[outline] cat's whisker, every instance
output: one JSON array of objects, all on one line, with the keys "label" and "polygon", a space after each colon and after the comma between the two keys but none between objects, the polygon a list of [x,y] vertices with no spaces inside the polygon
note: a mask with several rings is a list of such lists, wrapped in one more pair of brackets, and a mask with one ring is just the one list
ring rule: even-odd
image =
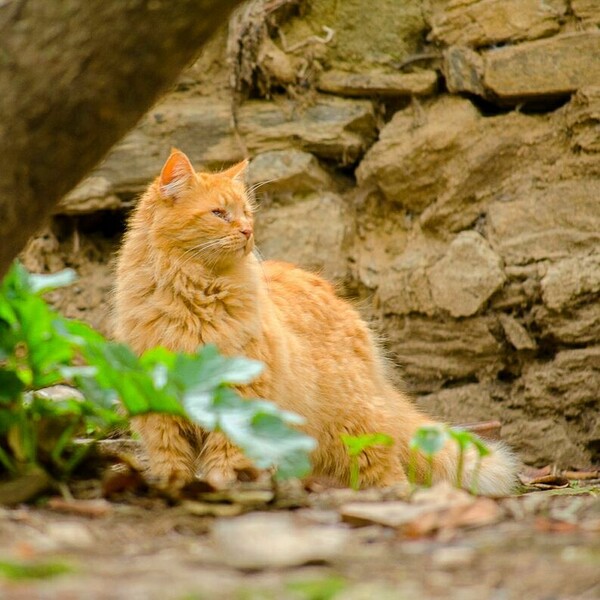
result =
[{"label": "cat's whisker", "polygon": [[191,261],[196,259],[202,256],[206,263],[206,254],[211,254],[213,249],[218,248],[222,248],[223,244],[223,240],[219,237],[218,239],[209,241],[186,250],[182,256],[184,259],[179,266],[182,268]]},{"label": "cat's whisker", "polygon": [[276,178],[268,180],[262,181],[252,185],[252,186],[248,187],[247,192],[248,194],[252,194],[257,190],[264,186],[274,182],[278,180]]}]

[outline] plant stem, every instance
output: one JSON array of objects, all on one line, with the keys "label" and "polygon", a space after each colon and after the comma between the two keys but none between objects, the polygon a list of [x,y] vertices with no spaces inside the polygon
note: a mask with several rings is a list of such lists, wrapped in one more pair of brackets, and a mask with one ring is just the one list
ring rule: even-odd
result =
[{"label": "plant stem", "polygon": [[351,456],[350,473],[350,487],[354,490],[358,490],[360,487],[359,480],[360,474],[360,470],[358,458],[356,455]]},{"label": "plant stem", "polygon": [[433,473],[433,454],[429,454],[428,456],[427,454],[427,460],[429,468],[428,469],[426,481],[425,483],[427,487],[431,487],[432,483]]},{"label": "plant stem", "polygon": [[463,488],[463,481],[464,459],[464,455],[465,449],[462,444],[459,444],[459,449],[457,465],[457,480],[456,484],[458,488]]},{"label": "plant stem", "polygon": [[416,449],[411,449],[408,467],[408,471],[407,473],[408,479],[411,485],[416,485]]}]

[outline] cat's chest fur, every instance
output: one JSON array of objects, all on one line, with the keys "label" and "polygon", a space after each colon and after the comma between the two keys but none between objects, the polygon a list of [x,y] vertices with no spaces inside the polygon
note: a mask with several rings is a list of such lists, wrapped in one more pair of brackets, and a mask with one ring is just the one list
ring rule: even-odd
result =
[{"label": "cat's chest fur", "polygon": [[260,326],[259,309],[256,294],[250,282],[241,282],[236,278],[223,277],[214,279],[204,278],[199,280],[183,277],[179,277],[165,285],[156,288],[153,295],[153,303],[158,311],[162,314],[162,318],[153,319],[157,335],[166,339],[162,342],[173,349],[190,352],[202,344],[215,343],[224,354],[242,354],[249,344],[260,336]]}]

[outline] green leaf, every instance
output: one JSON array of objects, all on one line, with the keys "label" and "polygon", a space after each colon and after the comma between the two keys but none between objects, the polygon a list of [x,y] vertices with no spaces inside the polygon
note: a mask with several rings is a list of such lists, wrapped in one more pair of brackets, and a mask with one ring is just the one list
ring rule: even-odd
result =
[{"label": "green leaf", "polygon": [[4,369],[0,369],[0,405],[17,401],[20,395],[24,390],[24,384],[15,372]]},{"label": "green leaf", "polygon": [[417,429],[410,442],[410,448],[413,450],[418,450],[427,456],[431,457],[442,449],[448,437],[446,429],[438,425],[429,425],[427,426],[423,426]]},{"label": "green leaf", "polygon": [[292,592],[299,595],[302,600],[334,600],[334,598],[341,598],[341,593],[346,589],[347,585],[345,581],[341,577],[335,576],[331,576],[323,579],[313,579],[301,580],[288,583],[286,587]]},{"label": "green leaf", "polygon": [[487,456],[490,452],[488,448],[482,440],[475,434],[467,430],[456,427],[449,427],[447,430],[448,436],[458,444],[460,449],[464,451],[471,445],[475,447],[480,457]]},{"label": "green leaf", "polygon": [[14,580],[41,579],[45,579],[70,572],[74,569],[64,563],[54,562],[44,562],[30,563],[5,561],[0,561],[0,575],[6,578]]},{"label": "green leaf", "polygon": [[282,478],[295,477],[302,477],[310,471],[310,461],[308,455],[316,446],[315,441],[307,435],[292,428],[289,424],[298,424],[301,419],[298,415],[281,410],[273,403],[262,400],[247,400],[240,397],[230,388],[222,386],[213,393],[192,391],[184,396],[184,405],[189,415],[203,427],[213,430],[220,430],[251,459],[260,468],[277,467],[277,476]]},{"label": "green leaf", "polygon": [[77,279],[77,273],[72,269],[65,269],[53,274],[39,274],[29,273],[28,277],[29,289],[32,293],[37,294],[49,291],[61,287],[69,285]]},{"label": "green leaf", "polygon": [[379,445],[389,446],[393,445],[394,441],[393,438],[386,434],[382,433],[375,433],[371,434],[368,434],[353,436],[342,434],[341,438],[347,449],[350,456],[358,456],[367,448]]},{"label": "green leaf", "polygon": [[240,385],[248,383],[255,379],[264,369],[263,364],[257,361],[240,357],[229,358],[220,355],[215,345],[208,345],[199,349],[195,355],[187,355],[181,354],[177,356],[173,371],[174,378],[182,388],[187,389],[209,390],[224,384]]}]

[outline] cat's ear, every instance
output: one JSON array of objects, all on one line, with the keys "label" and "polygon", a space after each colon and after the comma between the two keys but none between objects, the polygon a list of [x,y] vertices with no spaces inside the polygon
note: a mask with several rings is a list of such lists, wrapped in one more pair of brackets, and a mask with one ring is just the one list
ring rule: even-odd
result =
[{"label": "cat's ear", "polygon": [[173,147],[171,153],[164,165],[161,172],[159,180],[160,192],[163,197],[175,199],[184,191],[187,189],[194,175],[194,169],[188,157],[182,152]]},{"label": "cat's ear", "polygon": [[222,172],[222,174],[236,181],[243,182],[245,172],[249,164],[247,159],[245,159],[240,162],[234,165],[228,169]]}]

